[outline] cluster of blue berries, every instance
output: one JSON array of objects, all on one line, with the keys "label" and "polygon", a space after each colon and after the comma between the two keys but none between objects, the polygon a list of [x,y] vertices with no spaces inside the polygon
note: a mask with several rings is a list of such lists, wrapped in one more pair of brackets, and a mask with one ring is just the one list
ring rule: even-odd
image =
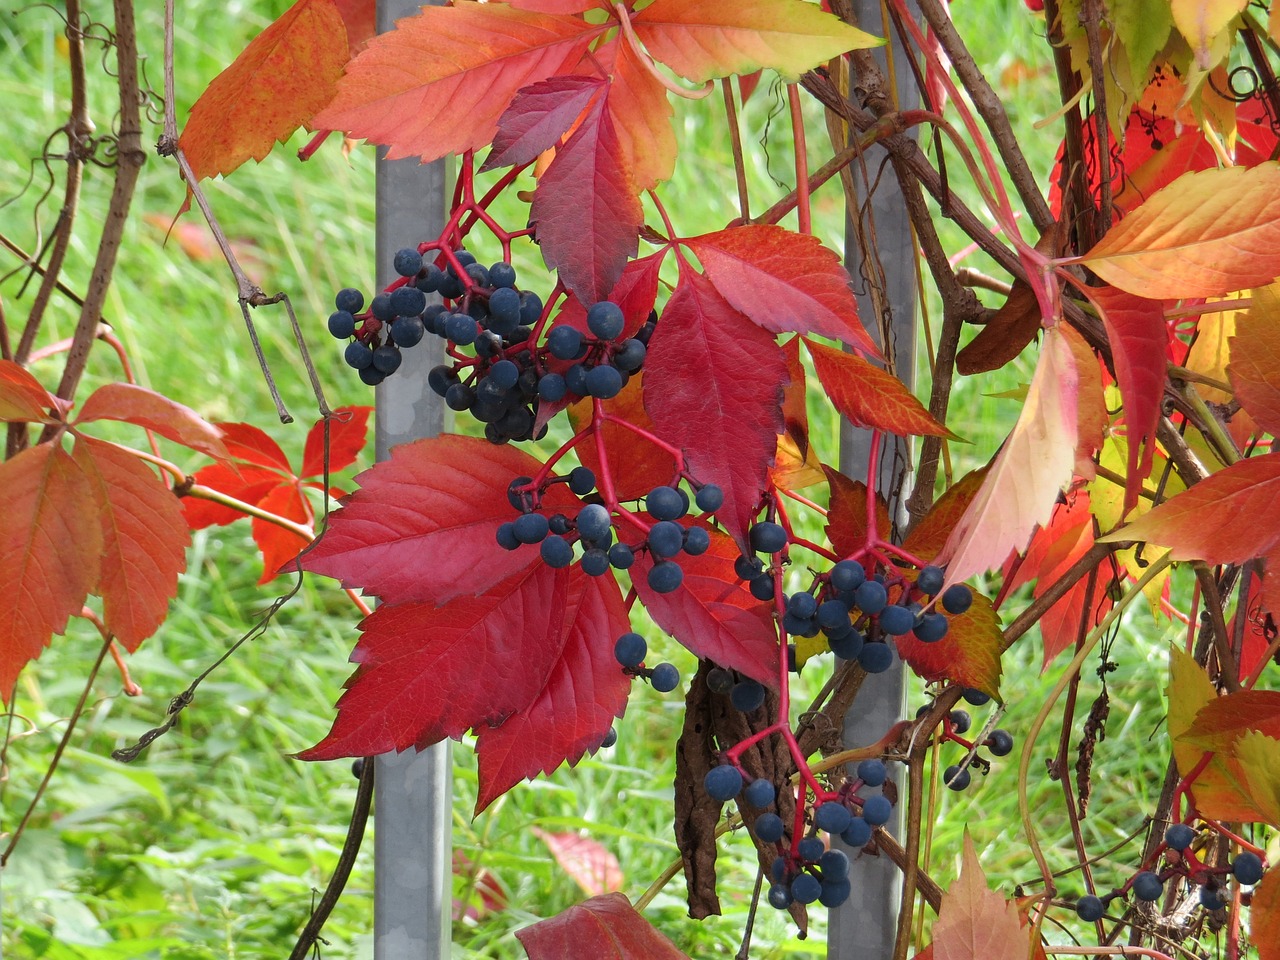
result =
[{"label": "cluster of blue berries", "polygon": [[1112,901],[1123,898],[1127,888],[1138,902],[1155,902],[1164,895],[1166,881],[1175,877],[1188,879],[1199,886],[1198,903],[1207,911],[1221,910],[1231,900],[1224,885],[1228,875],[1244,886],[1253,886],[1261,881],[1265,872],[1264,862],[1256,853],[1247,850],[1238,854],[1227,868],[1206,868],[1197,864],[1189,870],[1190,848],[1196,837],[1196,831],[1188,824],[1176,823],[1167,828],[1164,838],[1165,855],[1168,864],[1163,871],[1141,870],[1123,887],[1102,896],[1085,895],[1075,903],[1077,916],[1090,923],[1102,920]]},{"label": "cluster of blue berries", "polygon": [[[949,789],[958,792],[965,790],[972,782],[971,767],[978,767],[984,774],[989,771],[991,764],[975,753],[966,763],[949,765],[944,771],[943,782]],[[961,739],[972,727],[972,718],[969,712],[961,707],[950,711],[946,719],[946,729],[950,739],[956,740],[967,748],[972,745]],[[1001,758],[1009,755],[1013,751],[1014,741],[1012,734],[1003,729],[994,729],[979,745],[983,747],[994,757]],[[970,705],[981,706],[991,701],[989,695],[977,689],[966,689],[962,695]],[[931,702],[920,707],[915,714],[920,719],[932,712],[935,705]]]},{"label": "cluster of blue berries", "polygon": [[663,662],[651,668],[646,667],[644,662],[648,652],[646,640],[639,633],[629,632],[622,635],[615,643],[614,652],[615,658],[628,676],[646,678],[658,693],[668,693],[676,689],[679,684],[679,673],[676,667],[670,663]]},{"label": "cluster of blue berries", "polygon": [[[647,552],[654,561],[646,580],[655,593],[670,593],[683,583],[683,571],[676,557],[682,553],[692,556],[704,554],[710,547],[710,533],[705,526],[677,522],[688,515],[693,504],[706,515],[721,507],[724,495],[718,486],[709,483],[698,488],[692,501],[682,488],[664,485],[654,488],[644,500],[653,522],[646,537],[635,543],[616,542],[612,514],[600,503],[586,503],[572,519],[560,512],[549,517],[538,511],[531,477],[517,477],[508,487],[508,500],[522,514],[513,521],[501,524],[496,533],[498,544],[512,551],[524,545],[538,545],[543,561],[553,568],[565,568],[575,561],[574,543],[579,546],[582,570],[590,576],[601,576],[611,568],[625,570],[634,565],[638,553]],[[584,497],[595,488],[596,478],[591,470],[581,465],[562,477],[550,477],[547,482],[566,482],[573,493]]]},{"label": "cluster of blue berries", "polygon": [[860,797],[861,787],[880,788],[887,780],[887,769],[880,759],[866,759],[858,765],[855,780],[812,809],[810,832],[796,843],[793,851],[787,840],[786,823],[771,809],[777,799],[777,787],[762,777],[747,783],[736,764],[725,763],[711,769],[704,778],[704,788],[710,797],[721,804],[738,797],[757,813],[750,828],[759,842],[777,844],[780,852],[771,866],[768,902],[777,909],[785,909],[795,902],[806,904],[818,902],[828,907],[840,906],[850,895],[848,856],[842,851],[829,849],[820,832],[839,838],[854,850],[863,848],[870,841],[875,828],[888,822],[894,809],[891,799],[880,793]]}]

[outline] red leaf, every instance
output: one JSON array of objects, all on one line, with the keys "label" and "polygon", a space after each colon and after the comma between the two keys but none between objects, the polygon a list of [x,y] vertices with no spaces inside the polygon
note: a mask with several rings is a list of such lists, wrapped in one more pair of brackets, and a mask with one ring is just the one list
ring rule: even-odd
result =
[{"label": "red leaf", "polygon": [[858,319],[856,302],[847,273],[836,254],[825,247],[816,236],[798,234],[772,224],[736,227],[690,239],[687,245],[695,252],[716,289],[737,310],[771,333],[791,332],[816,334],[851,344],[861,352],[877,357],[881,354]]},{"label": "red leaf", "polygon": [[621,150],[638,191],[649,190],[672,175],[677,154],[677,144],[672,126],[673,110],[665,88],[642,61],[632,44],[614,39],[589,55],[612,70],[611,110]]},{"label": "red leaf", "polygon": [[334,4],[342,18],[345,25],[351,56],[355,56],[376,33],[376,0],[334,0]]},{"label": "red leaf", "polygon": [[526,11],[511,5],[470,3],[453,7],[425,6],[419,15],[399,21],[395,30],[372,39],[366,49],[348,65],[332,103],[314,119],[318,126],[349,131],[351,135],[389,146],[388,159],[418,155],[425,161],[485,146],[493,139],[499,118],[520,89],[577,65],[590,42],[607,28],[576,17]]},{"label": "red leaf", "polygon": [[652,339],[645,366],[644,402],[660,438],[684,451],[688,467],[700,483],[718,483],[726,497],[718,518],[746,550],[746,533],[759,508],[783,423],[780,399],[788,379],[785,355],[773,338],[734,310],[703,275],[684,270]]},{"label": "red leaf", "polygon": [[[345,406],[334,411],[335,416],[329,420],[330,446],[330,472],[336,472],[352,465],[365,446],[367,439],[368,419],[374,408],[370,406]],[[324,444],[325,422],[322,418],[313,426],[307,435],[300,477],[318,477],[324,474]]]},{"label": "red leaf", "polygon": [[128,422],[153,431],[166,438],[217,459],[224,459],[229,455],[221,438],[222,430],[202,418],[194,411],[159,394],[135,385],[123,383],[109,383],[95,390],[83,404],[75,421],[76,425],[99,420]]},{"label": "red leaf", "polygon": [[596,100],[538,182],[530,212],[547,268],[558,269],[561,281],[582,302],[589,305],[605,299],[621,277],[628,259],[636,255],[643,214],[635,186],[625,166],[607,96]]},{"label": "red leaf", "polygon": [[[675,459],[664,450],[651,444],[626,427],[608,420],[599,427],[599,435],[605,449],[617,499],[624,501],[644,497],[656,486],[669,484],[675,476]],[[632,375],[628,383],[616,397],[602,402],[605,412],[623,419],[637,427],[653,432],[653,426],[642,403],[643,373]],[[599,477],[602,473],[595,438],[590,438],[574,447],[581,462]],[[586,399],[568,407],[570,421],[575,431],[580,431],[591,422],[594,401]]]},{"label": "red leaf", "polygon": [[[287,456],[274,439],[258,427],[245,423],[218,423],[229,459],[270,469],[279,481],[281,473],[291,477],[293,473]],[[230,488],[223,491],[230,493]]]},{"label": "red leaf", "polygon": [[333,0],[298,0],[280,18],[258,35],[230,66],[215,78],[193,107],[179,141],[198,179],[230,173],[250,158],[260,160],[331,101],[351,51],[343,18]]},{"label": "red leaf", "polygon": [[1202,559],[1212,564],[1237,563],[1268,554],[1280,544],[1280,453],[1273,453],[1240,461],[1216,473],[1156,507],[1127,525],[1098,539],[1105,542],[1120,540],[1142,540],[1169,547],[1174,560]]},{"label": "red leaf", "polygon": [[806,339],[805,345],[813,360],[815,371],[833,405],[845,417],[856,426],[867,427],[901,435],[941,436],[956,439],[954,434],[938,423],[898,378],[854,354],[841,351]]},{"label": "red leaf", "polygon": [[959,878],[946,890],[933,931],[933,960],[1022,960],[1028,955],[1031,944],[1029,933],[1021,924],[1016,903],[989,889],[972,841],[966,832],[964,844],[963,864]]},{"label": "red leaf", "polygon": [[986,474],[986,467],[969,472],[955,483],[936,501],[930,511],[915,524],[903,543],[903,549],[928,563],[935,558],[948,538],[951,530],[959,520],[977,492]]},{"label": "red leaf", "polygon": [[600,6],[600,0],[505,0],[508,4],[514,7],[535,12],[558,14],[573,14],[587,11]]},{"label": "red leaf", "polygon": [[[361,486],[331,518],[329,531],[303,561],[304,569],[340,580],[344,587],[365,587],[390,604],[411,601],[442,604],[456,597],[479,594],[522,570],[539,558],[535,547],[508,552],[495,542],[497,527],[517,515],[507,499],[507,486],[518,476],[534,476],[540,465],[535,459],[510,446],[496,447],[481,439],[449,434],[393,448],[391,458],[356,477]],[[573,516],[576,502],[560,483],[550,488],[544,502]]]},{"label": "red leaf", "polygon": [[632,680],[619,666],[613,655],[613,640],[630,629],[628,616],[615,580],[610,576],[589,577],[577,565],[570,569],[564,628],[553,645],[556,661],[529,703],[500,725],[480,729],[477,744],[480,786],[476,806],[477,814],[519,781],[556,769],[564,760],[574,766],[588,750],[597,749],[615,720],[623,715]]},{"label": "red leaf", "polygon": [[746,74],[763,67],[773,68],[793,82],[800,74],[851,49],[878,45],[881,41],[822,11],[817,5],[786,0],[739,0],[733,4],[716,0],[657,0],[633,17],[635,31],[651,54],[681,75],[697,83],[734,74]]},{"label": "red leaf", "polygon": [[53,633],[63,633],[70,616],[79,612],[100,574],[101,526],[95,510],[92,487],[76,463],[57,444],[43,444],[25,450],[0,465],[0,489],[6,490],[5,521],[0,527],[0,583],[4,584],[6,595],[0,606],[0,699],[8,695],[24,665],[38,656]]},{"label": "red leaf", "polygon": [[1275,436],[1280,433],[1280,328],[1275,322],[1276,310],[1280,310],[1280,288],[1273,286],[1253,290],[1253,308],[1236,319],[1235,332],[1230,339],[1230,360],[1228,372],[1238,400],[1245,409],[1263,429]]},{"label": "red leaf", "polygon": [[[624,316],[624,327],[619,339],[631,338],[647,320],[656,303],[660,268],[668,248],[664,248],[656,253],[628,262],[621,277],[607,298],[622,309]],[[586,309],[576,297],[570,294],[565,300],[556,318],[556,325],[569,324],[585,334],[590,334],[586,318]]]},{"label": "red leaf", "polygon": [[575,906],[554,917],[539,922],[516,933],[530,960],[561,960],[590,957],[594,960],[690,960],[675,945],[650,925],[631,905],[630,901],[621,893],[609,893]]},{"label": "red leaf", "polygon": [[1227,751],[1238,736],[1248,731],[1255,730],[1274,738],[1280,737],[1280,692],[1271,690],[1240,690],[1226,696],[1215,698],[1201,707],[1189,729],[1179,739],[1194,743],[1206,750]]},{"label": "red leaf", "polygon": [[[256,505],[273,489],[284,482],[277,472],[255,467],[236,467],[229,464],[214,464],[200,469],[194,476],[195,483],[219,491],[245,503]],[[226,525],[243,518],[245,514],[216,502],[193,496],[183,497],[181,502],[187,525],[194,530],[216,525]]]},{"label": "red leaf", "polygon": [[738,547],[728,538],[712,530],[710,550],[697,557],[684,556],[679,560],[684,572],[682,585],[670,593],[658,594],[648,586],[647,575],[653,564],[649,553],[639,554],[631,570],[634,588],[651,618],[664,630],[697,655],[776,687],[778,663],[778,637],[769,605],[755,599],[734,571],[734,561],[739,555]]},{"label": "red leaf", "polygon": [[482,171],[531,162],[545,151],[559,144],[562,136],[570,129],[591,100],[605,85],[605,81],[597,77],[568,75],[550,77],[520,90],[498,121],[498,131],[493,141],[492,150],[482,166]]},{"label": "red leaf", "polygon": [[1086,602],[1088,594],[1088,577],[1081,579],[1056,603],[1046,611],[1039,622],[1043,645],[1043,668],[1047,669],[1050,663],[1063,651],[1074,647],[1080,637],[1080,627],[1083,620],[1086,631],[1098,625],[1111,609],[1113,604],[1108,588],[1110,581],[1109,574],[1100,577],[1094,589],[1093,611],[1086,611]]},{"label": "red leaf", "polygon": [[35,378],[24,368],[10,360],[0,358],[0,421],[50,422],[47,411],[56,406],[56,401]]},{"label": "red leaf", "polygon": [[[264,567],[258,583],[263,585],[279,574],[296,572],[297,566],[292,562],[309,541],[297,534],[269,521],[254,517],[252,524],[253,537],[262,554]],[[280,483],[257,501],[256,505],[265,510],[304,525],[311,525],[314,519],[311,507],[296,485],[289,483]]]},{"label": "red leaf", "polygon": [[94,591],[104,599],[104,624],[131,652],[156,631],[167,615],[169,601],[176,595],[178,576],[185,568],[190,537],[179,500],[157,476],[135,456],[107,443],[80,435],[76,441],[72,457],[90,483],[102,529],[101,575]]},{"label": "red leaf", "polygon": [[360,625],[363,633],[350,659],[359,664],[338,704],[338,714],[330,732],[319,744],[297,755],[302,760],[323,760],[425,747],[449,737],[459,737],[469,729],[498,726],[526,706],[541,689],[560,652],[547,638],[558,636],[563,629],[568,573],[539,563],[478,597],[461,597],[441,607],[428,603],[383,604]]},{"label": "red leaf", "polygon": [[1123,401],[1128,438],[1128,463],[1124,508],[1126,513],[1136,505],[1143,482],[1150,473],[1154,454],[1154,438],[1160,415],[1167,362],[1168,333],[1161,302],[1137,297],[1113,287],[1092,288],[1089,293],[1097,305],[1112,347],[1117,378]]},{"label": "red leaf", "polygon": [[622,871],[616,857],[603,845],[591,838],[574,833],[549,833],[534,826],[532,833],[545,843],[561,868],[591,897],[622,890],[624,879]]},{"label": "red leaf", "polygon": [[[861,481],[855,481],[827,465],[823,465],[830,488],[830,499],[825,533],[838,556],[847,557],[862,549],[866,544],[867,530],[866,485]],[[891,525],[887,504],[882,496],[876,495],[876,522],[878,531],[888,531]]]}]

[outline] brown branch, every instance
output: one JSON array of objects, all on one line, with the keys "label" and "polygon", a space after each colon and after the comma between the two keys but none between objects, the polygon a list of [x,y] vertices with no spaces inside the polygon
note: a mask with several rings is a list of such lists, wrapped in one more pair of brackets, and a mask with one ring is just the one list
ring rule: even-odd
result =
[{"label": "brown branch", "polygon": [[739,214],[743,223],[749,222],[749,200],[740,130],[732,86],[729,78],[722,78],[721,84],[734,163],[739,205]]},{"label": "brown branch", "polygon": [[911,939],[916,890],[920,876],[919,863],[924,790],[923,779],[924,754],[928,741],[922,741],[915,744],[908,759],[908,808],[906,821],[907,835],[904,853],[904,863],[901,867],[903,874],[903,891],[899,910],[898,923],[893,960],[905,960]]},{"label": "brown branch", "polygon": [[1083,0],[1081,16],[1087,40],[1095,108],[1094,113],[1095,138],[1100,190],[1099,232],[1104,235],[1110,227],[1113,206],[1110,146],[1110,130],[1106,94],[1106,76],[1099,33],[1099,23],[1102,14],[1097,0]]},{"label": "brown branch", "polygon": [[1207,565],[1202,561],[1196,561],[1192,564],[1203,597],[1210,635],[1219,664],[1219,680],[1229,692],[1238,692],[1241,688],[1239,667],[1233,654],[1228,630],[1225,622],[1223,597],[1219,591],[1218,584]]},{"label": "brown branch", "polygon": [[1114,551],[1132,545],[1124,542],[1094,543],[1067,571],[1047,588],[1020,614],[1003,631],[1002,653],[1007,650],[1030,629],[1037,624],[1045,612],[1067,593],[1079,580],[1093,569],[1108,555]]}]

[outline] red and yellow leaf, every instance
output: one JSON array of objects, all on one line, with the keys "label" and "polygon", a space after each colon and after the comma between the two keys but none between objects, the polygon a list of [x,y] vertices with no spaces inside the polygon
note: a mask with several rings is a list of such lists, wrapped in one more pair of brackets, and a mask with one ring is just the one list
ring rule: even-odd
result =
[{"label": "red and yellow leaf", "polygon": [[[861,481],[855,481],[829,466],[823,465],[830,488],[830,498],[825,533],[838,556],[846,557],[860,550],[866,545],[867,525],[866,484]],[[876,530],[883,531],[890,530],[891,524],[887,504],[882,496],[876,495]]]},{"label": "red and yellow leaf", "polygon": [[792,337],[783,344],[790,382],[784,390],[783,401],[784,432],[779,436],[775,458],[775,464],[770,474],[771,482],[780,489],[797,491],[825,481],[825,474],[816,449],[810,442],[806,400],[806,375],[799,351],[800,337]]},{"label": "red and yellow leaf", "polygon": [[1234,744],[1234,755],[1240,766],[1250,799],[1257,808],[1263,821],[1274,826],[1280,826],[1280,740],[1256,730],[1247,730]]},{"label": "red and yellow leaf", "polygon": [[611,53],[613,58],[612,77],[611,110],[622,154],[638,191],[645,191],[670,178],[674,169],[678,149],[672,124],[674,112],[665,88],[645,65],[631,44],[614,40],[592,54],[606,64]]},{"label": "red and yellow leaf", "polygon": [[880,353],[858,319],[856,302],[847,273],[836,254],[824,246],[816,236],[799,234],[773,225],[750,225],[737,227],[689,239],[686,244],[695,252],[716,289],[737,310],[771,333],[793,332],[818,335],[849,343],[862,353],[878,357]]},{"label": "red and yellow leaf", "polygon": [[557,153],[538,183],[529,213],[547,268],[558,270],[561,282],[583,303],[590,305],[607,298],[618,282],[629,259],[638,251],[638,233],[643,217],[638,192],[625,163],[610,106],[612,95],[598,99],[587,111],[578,127]]},{"label": "red and yellow leaf", "polygon": [[359,664],[337,706],[337,717],[329,734],[317,745],[298,754],[301,760],[321,760],[422,748],[473,729],[499,725],[525,707],[542,688],[561,651],[552,640],[563,633],[569,571],[552,569],[539,562],[477,597],[459,597],[443,606],[417,602],[384,604],[361,623],[362,635],[350,659]]},{"label": "red and yellow leaf", "polygon": [[1251,168],[1235,167],[1187,173],[1153,195],[1109,231],[1081,260],[1107,282],[1134,295],[1155,299],[1216,296],[1239,290],[1267,285],[1280,275],[1280,163],[1270,162]]},{"label": "red and yellow leaf", "polygon": [[795,0],[739,0],[733,4],[716,0],[656,0],[633,17],[634,30],[652,56],[695,83],[770,67],[792,82],[808,70],[847,51],[879,45],[883,41],[846,24],[816,5]]},{"label": "red and yellow leaf", "polygon": [[1280,453],[1273,453],[1240,461],[1210,476],[1119,529],[1099,538],[1103,542],[1122,540],[1141,540],[1168,547],[1174,560],[1200,559],[1212,563],[1240,563],[1269,553],[1280,544]]},{"label": "red and yellow leaf", "polygon": [[877,429],[900,435],[937,436],[958,439],[946,427],[940,424],[898,378],[855,354],[845,352],[805,339],[805,345],[814,363],[814,368],[827,396],[838,412],[856,426]]},{"label": "red and yellow leaf", "polygon": [[1259,960],[1280,960],[1280,872],[1274,869],[1266,873],[1254,891],[1250,911],[1250,937],[1257,950]]},{"label": "red and yellow leaf", "polygon": [[647,577],[653,561],[648,553],[639,554],[631,570],[633,583],[640,600],[655,623],[698,656],[742,673],[770,686],[777,686],[778,637],[769,606],[753,597],[744,583],[738,580],[733,566],[740,552],[732,540],[712,530],[710,550],[698,557],[681,556],[680,563],[684,571],[682,585],[670,593],[658,594],[649,587]]},{"label": "red and yellow leaf", "polygon": [[482,166],[482,171],[531,162],[545,151],[558,145],[563,135],[570,130],[590,101],[607,83],[599,77],[570,75],[550,77],[520,90],[499,119],[497,133],[493,141],[492,150]]},{"label": "red and yellow leaf", "polygon": [[360,55],[349,63],[331,104],[314,119],[317,126],[348,131],[353,136],[388,146],[389,159],[420,155],[424,162],[487,145],[496,134],[498,120],[520,89],[577,65],[590,42],[606,28],[572,16],[536,12],[505,4],[466,3],[448,7],[425,6],[419,15],[399,21],[395,30],[374,38]]},{"label": "red and yellow leaf", "polygon": [[133,455],[102,441],[79,435],[72,456],[91,486],[101,527],[102,547],[99,579],[93,591],[103,598],[105,627],[131,652],[159,628],[167,614],[169,601],[176,595],[179,574],[185,569],[190,536],[180,502],[154,472]]},{"label": "red and yellow leaf", "polygon": [[1263,429],[1275,436],[1280,434],[1280,323],[1275,322],[1280,314],[1280,284],[1252,290],[1253,307],[1235,321],[1235,334],[1230,339],[1230,360],[1228,371],[1237,399]]},{"label": "red and yellow leaf", "polygon": [[897,651],[919,676],[928,681],[949,679],[998,699],[1001,673],[1002,632],[1000,618],[988,597],[975,592],[973,604],[964,614],[949,617],[949,628],[946,636],[936,642],[922,643],[910,633],[896,638]]},{"label": "red and yellow leaf", "polygon": [[[517,476],[534,476],[540,463],[517,448],[490,445],[484,439],[444,435],[393,448],[391,458],[356,477],[361,486],[331,518],[328,532],[303,560],[304,569],[339,579],[345,587],[366,588],[389,603],[420,602],[439,605],[455,598],[482,593],[539,560],[534,547],[508,552],[496,543],[497,527],[518,515],[507,500],[507,487]],[[546,504],[576,515],[576,500],[559,483],[548,489]]]},{"label": "red and yellow leaf", "polygon": [[971,838],[966,830],[962,865],[959,878],[948,888],[943,897],[938,917],[932,928],[934,960],[1024,960],[1031,948],[1030,931],[1022,925],[1016,903],[989,889]]},{"label": "red and yellow leaf", "polygon": [[558,864],[583,890],[588,896],[598,896],[619,891],[623,888],[624,878],[618,859],[605,846],[592,838],[575,833],[550,833],[534,827],[531,832],[546,844]]},{"label": "red and yellow leaf", "polygon": [[903,544],[903,549],[926,562],[932,561],[941,550],[953,528],[978,492],[988,469],[984,467],[969,472],[946,491],[910,531]]},{"label": "red and yellow leaf", "polygon": [[783,389],[788,381],[785,355],[772,337],[732,308],[704,276],[685,269],[651,341],[645,367],[644,403],[661,439],[684,451],[688,466],[699,482],[719,484],[726,498],[718,517],[745,550],[746,533],[758,511],[783,424],[781,406]]},{"label": "red and yellow leaf", "polygon": [[23,666],[39,656],[52,634],[64,632],[69,617],[80,612],[87,596],[99,579],[102,540],[92,487],[76,463],[57,444],[42,444],[23,451],[0,465],[0,489],[6,490],[5,521],[0,527],[0,583],[5,584],[6,598],[0,605],[0,699],[8,696]]},{"label": "red and yellow leaf", "polygon": [[111,383],[98,388],[87,398],[75,420],[76,425],[99,420],[128,422],[152,431],[166,438],[217,459],[227,458],[228,452],[221,438],[223,431],[199,416],[195,411],[148,389],[127,383]]},{"label": "red and yellow leaf", "polygon": [[613,656],[613,640],[630,629],[628,614],[615,580],[611,576],[589,577],[577,566],[570,568],[564,627],[553,643],[557,659],[529,702],[500,724],[479,729],[477,744],[480,783],[476,805],[476,814],[520,781],[557,768],[563,761],[575,765],[587,751],[597,749],[616,718],[623,716],[632,681]]},{"label": "red and yellow leaf", "polygon": [[564,960],[577,957],[588,957],[594,960],[689,960],[689,958],[639,914],[622,893],[609,893],[572,907],[558,915],[517,931],[516,936],[523,946],[530,960]]},{"label": "red and yellow leaf", "polygon": [[56,407],[56,401],[27,369],[10,360],[0,358],[0,422],[49,422],[48,411]]},{"label": "red and yellow leaf", "polygon": [[1048,521],[1061,488],[1070,480],[1075,459],[1077,375],[1070,345],[1056,326],[1046,331],[1037,368],[1017,423],[993,463],[979,490],[938,557],[939,563],[947,563],[947,580],[954,583],[1001,564],[1011,551],[1023,549],[1036,525]]},{"label": "red and yellow leaf", "polygon": [[197,101],[178,142],[198,179],[232,172],[250,158],[260,161],[280,142],[307,123],[332,99],[350,51],[344,18],[333,0],[298,0],[282,16],[258,35],[230,66],[217,76]]}]

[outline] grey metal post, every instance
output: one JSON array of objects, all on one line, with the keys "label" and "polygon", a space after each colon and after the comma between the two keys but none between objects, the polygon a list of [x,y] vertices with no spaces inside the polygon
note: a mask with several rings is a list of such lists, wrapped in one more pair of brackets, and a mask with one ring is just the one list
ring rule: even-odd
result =
[{"label": "grey metal post", "polygon": [[[890,311],[889,334],[893,341],[894,373],[910,387],[914,386],[916,351],[916,256],[905,204],[895,176],[888,170],[879,179],[870,201],[877,247],[886,285],[885,292]],[[830,913],[828,960],[887,960],[894,952],[902,874],[886,857],[860,857],[852,863],[851,879],[858,894]],[[905,674],[900,660],[888,672],[867,679],[846,716],[843,734],[845,746],[854,747],[874,742],[905,713]],[[863,260],[852,225],[846,226],[846,263],[858,291],[859,314],[875,341],[883,347],[883,336],[862,276]],[[871,431],[854,428],[846,422],[841,429],[841,472],[858,479],[865,478],[870,450]],[[908,463],[909,446],[903,439],[884,438],[879,452],[877,488],[890,490]],[[907,60],[908,52],[895,42],[894,59],[901,110],[918,106],[918,92]],[[853,4],[860,26],[874,31],[881,22],[880,0],[854,0]],[[886,159],[883,148],[877,146],[867,151],[866,168],[875,176]],[[896,834],[900,831],[899,805],[885,828]],[[891,503],[891,514],[898,517],[910,488],[906,485],[899,503]],[[876,52],[882,68],[887,70],[884,53]],[[866,187],[855,173],[856,188]]]},{"label": "grey metal post", "polygon": [[[450,955],[452,884],[451,861],[451,752],[447,741],[420,752],[389,753],[375,758],[375,960],[440,960]],[[395,250],[439,233],[446,221],[448,167],[444,160],[424,165],[413,159],[387,161],[379,150],[376,179],[376,257],[379,288],[395,278],[392,262]],[[376,456],[383,461],[395,445],[438,434],[444,427],[444,406],[427,384],[428,371],[444,359],[441,340],[430,337],[406,352],[400,369],[376,389]],[[380,33],[391,29],[396,20],[419,13],[419,0],[377,0],[377,26]]]}]

